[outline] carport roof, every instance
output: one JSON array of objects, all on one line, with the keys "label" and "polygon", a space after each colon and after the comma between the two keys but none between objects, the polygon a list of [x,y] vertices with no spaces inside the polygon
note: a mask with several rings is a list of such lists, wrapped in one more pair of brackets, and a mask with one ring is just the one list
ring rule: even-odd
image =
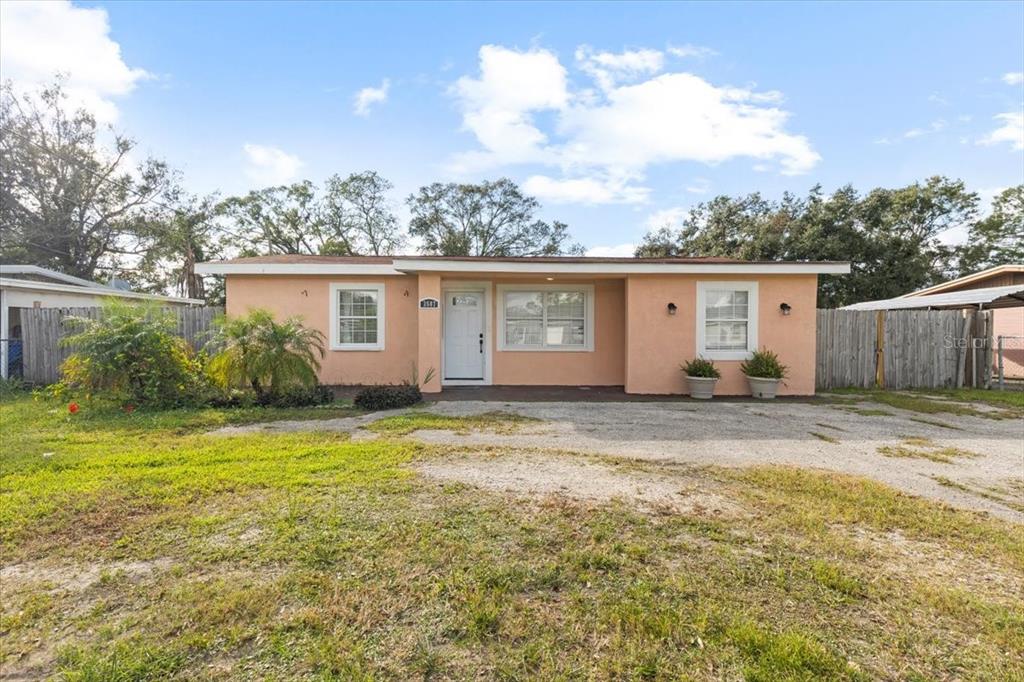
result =
[{"label": "carport roof", "polygon": [[1024,307],[1024,285],[1015,285],[974,289],[941,294],[925,295],[870,301],[845,306],[843,310],[868,310],[929,309],[995,308]]}]

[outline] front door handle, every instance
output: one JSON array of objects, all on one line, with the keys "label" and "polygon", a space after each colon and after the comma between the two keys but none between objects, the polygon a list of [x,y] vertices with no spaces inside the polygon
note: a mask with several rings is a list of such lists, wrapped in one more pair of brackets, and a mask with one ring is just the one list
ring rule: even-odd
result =
[{"label": "front door handle", "polygon": [[479,339],[480,353],[483,354],[484,352],[484,334],[481,332],[479,335]]}]

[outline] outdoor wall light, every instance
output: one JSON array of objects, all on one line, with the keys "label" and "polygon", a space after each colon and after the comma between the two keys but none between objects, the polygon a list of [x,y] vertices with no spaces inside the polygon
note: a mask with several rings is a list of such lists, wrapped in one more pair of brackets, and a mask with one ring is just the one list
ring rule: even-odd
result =
[{"label": "outdoor wall light", "polygon": [[779,307],[783,315],[786,316],[790,315],[792,308],[788,303],[782,302]]},{"label": "outdoor wall light", "polygon": [[677,305],[671,302],[667,304],[667,310],[669,315],[675,315],[677,311]]}]

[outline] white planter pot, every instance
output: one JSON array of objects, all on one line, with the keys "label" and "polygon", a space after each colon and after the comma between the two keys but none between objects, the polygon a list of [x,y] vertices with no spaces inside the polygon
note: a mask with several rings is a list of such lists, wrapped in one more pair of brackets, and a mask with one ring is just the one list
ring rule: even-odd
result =
[{"label": "white planter pot", "polygon": [[781,379],[764,378],[747,376],[751,391],[752,397],[763,399],[773,399],[776,397],[778,386],[781,382]]},{"label": "white planter pot", "polygon": [[700,399],[712,399],[714,388],[718,380],[717,378],[694,377],[687,375],[687,382],[689,390],[689,394],[691,398]]}]

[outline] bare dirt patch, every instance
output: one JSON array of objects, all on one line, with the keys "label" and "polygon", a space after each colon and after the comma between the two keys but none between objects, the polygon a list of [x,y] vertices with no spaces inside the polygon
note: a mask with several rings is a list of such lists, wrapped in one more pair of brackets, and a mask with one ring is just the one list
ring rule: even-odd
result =
[{"label": "bare dirt patch", "polygon": [[30,584],[42,584],[50,586],[54,590],[60,590],[70,592],[81,592],[87,590],[106,578],[121,578],[134,579],[143,578],[168,569],[173,563],[168,559],[158,559],[153,561],[126,561],[98,562],[86,564],[78,563],[56,563],[44,561],[36,561],[13,564],[0,568],[0,584],[4,584],[4,592],[13,592]]},{"label": "bare dirt patch", "polygon": [[710,488],[708,480],[678,476],[665,476],[622,470],[575,457],[534,454],[524,454],[508,457],[470,455],[438,461],[421,462],[414,467],[422,475],[448,481],[455,481],[482,488],[540,497],[553,495],[593,502],[608,502],[616,500],[634,504],[646,511],[660,511],[669,510],[682,513],[736,516],[742,514],[742,507]]},{"label": "bare dirt patch", "polygon": [[868,551],[875,569],[899,576],[911,575],[929,583],[963,591],[1009,606],[1024,603],[1024,574],[997,563],[984,560],[933,542],[909,538],[898,530],[878,532],[859,527],[850,531],[854,540]]}]

